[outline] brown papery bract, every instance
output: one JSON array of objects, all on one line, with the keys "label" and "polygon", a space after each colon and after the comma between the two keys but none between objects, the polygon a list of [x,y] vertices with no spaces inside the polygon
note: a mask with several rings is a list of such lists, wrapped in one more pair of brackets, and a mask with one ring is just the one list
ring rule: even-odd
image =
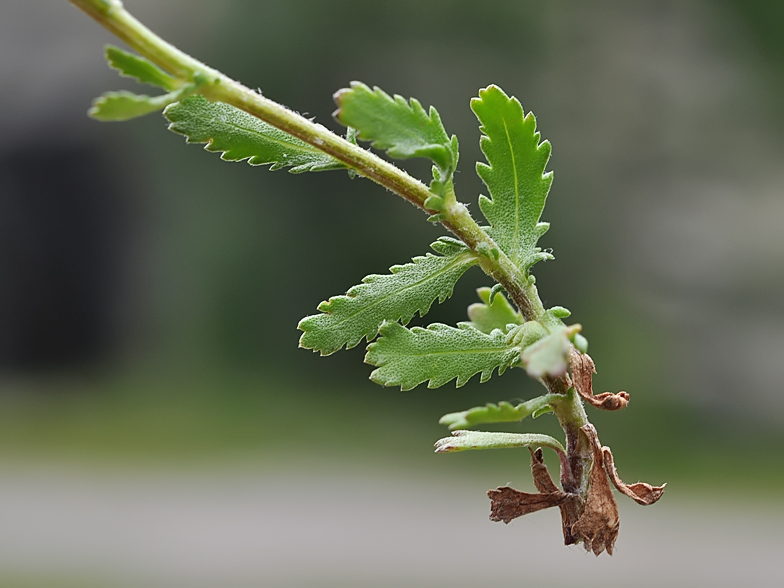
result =
[{"label": "brown papery bract", "polygon": [[582,354],[572,347],[570,360],[571,376],[574,388],[583,399],[594,407],[609,411],[620,410],[628,404],[630,397],[628,393],[623,391],[617,393],[605,392],[594,396],[592,388],[592,375],[596,372],[594,362],[588,354]]},{"label": "brown papery bract", "polygon": [[521,516],[561,504],[568,497],[566,493],[559,491],[555,493],[526,493],[507,486],[488,491],[488,496],[491,500],[491,507],[490,520],[496,522],[502,521],[507,524],[512,520]]},{"label": "brown papery bract", "polygon": [[620,524],[617,504],[613,496],[611,487],[603,465],[603,455],[596,431],[593,425],[588,424],[580,428],[591,444],[593,455],[593,461],[590,477],[590,484],[583,514],[572,529],[576,537],[582,540],[586,549],[593,552],[597,556],[606,550],[611,556],[619,531]]},{"label": "brown papery bract", "polygon": [[[575,544],[578,540],[575,536],[572,529],[574,525],[579,518],[582,511],[582,500],[575,494],[566,493],[566,498],[558,505],[561,513],[562,521],[562,526],[565,545]],[[553,481],[543,460],[543,455],[541,447],[535,451],[531,450],[531,466],[534,484],[539,492],[546,493],[561,492]]]},{"label": "brown papery bract", "polygon": [[618,490],[625,495],[633,499],[641,505],[650,505],[658,501],[662,496],[666,487],[666,483],[661,486],[656,487],[644,482],[639,482],[629,485],[623,483],[620,479],[615,468],[613,456],[609,447],[602,447],[603,461],[605,472]]}]

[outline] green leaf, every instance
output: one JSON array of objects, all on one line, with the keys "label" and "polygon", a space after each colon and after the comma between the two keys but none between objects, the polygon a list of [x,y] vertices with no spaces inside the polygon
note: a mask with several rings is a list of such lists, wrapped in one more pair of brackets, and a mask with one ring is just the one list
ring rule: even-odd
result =
[{"label": "green leaf", "polygon": [[212,152],[220,152],[222,160],[239,161],[247,160],[250,165],[262,165],[271,164],[271,171],[290,166],[292,173],[344,169],[345,165],[306,143],[230,105],[218,102],[213,103],[198,94],[168,107],[164,114],[170,122],[169,129],[186,137],[188,143],[206,143],[205,149]]},{"label": "green leaf", "polygon": [[416,327],[408,329],[397,323],[386,323],[380,328],[381,338],[369,346],[365,361],[377,367],[370,376],[373,381],[385,386],[399,385],[402,390],[409,390],[428,380],[428,388],[436,388],[456,378],[457,387],[464,385],[474,374],[481,373],[481,382],[487,381],[496,368],[501,373],[519,360],[520,348],[506,346],[506,336],[499,329],[487,335],[467,323],[460,323],[457,328],[437,323],[426,328]]},{"label": "green leaf", "polygon": [[584,354],[587,353],[588,347],[588,342],[586,338],[582,335],[578,333],[576,333],[573,338],[573,343],[575,347],[579,351]]},{"label": "green leaf", "polygon": [[530,433],[526,434],[519,434],[499,432],[455,431],[451,437],[441,439],[435,443],[436,453],[446,453],[470,450],[529,447],[548,447],[560,453],[565,453],[563,446],[554,438],[547,435]]},{"label": "green leaf", "polygon": [[551,332],[538,321],[528,321],[520,325],[513,328],[507,333],[507,339],[511,344],[524,349],[546,336]]},{"label": "green leaf", "polygon": [[335,100],[338,106],[335,116],[340,123],[358,129],[358,139],[372,142],[373,147],[386,150],[391,157],[402,158],[422,157],[431,159],[449,177],[456,167],[458,156],[458,145],[456,137],[448,138],[437,111],[431,106],[428,114],[417,100],[412,98],[409,103],[402,97],[398,95],[391,97],[376,86],[372,91],[368,86],[359,82],[352,82],[350,89],[342,89],[335,94]]},{"label": "green leaf", "polygon": [[526,273],[535,262],[553,257],[535,246],[550,225],[539,222],[552,180],[552,173],[544,171],[551,152],[549,141],[540,142],[540,135],[536,130],[536,120],[531,112],[526,117],[517,99],[508,97],[500,88],[492,85],[480,91],[479,97],[472,100],[471,107],[481,124],[482,138],[480,144],[489,164],[477,163],[477,172],[489,190],[491,198],[481,196],[479,202],[481,210],[491,225],[490,234],[506,254]]},{"label": "green leaf", "polygon": [[126,91],[108,92],[97,98],[88,112],[89,116],[101,121],[124,121],[151,113],[162,109],[180,99],[182,91],[178,90],[167,94],[152,97],[145,95],[138,95]]},{"label": "green leaf", "polygon": [[160,87],[168,91],[172,91],[178,88],[180,84],[177,79],[169,75],[145,58],[125,51],[115,46],[107,45],[105,49],[105,56],[110,67],[120,72],[122,76],[133,78],[142,83]]},{"label": "green leaf", "polygon": [[369,275],[358,285],[353,287],[344,295],[333,297],[318,306],[321,314],[305,317],[297,327],[304,332],[300,340],[300,347],[321,351],[321,355],[330,355],[344,346],[348,348],[355,347],[364,337],[369,341],[376,337],[383,321],[401,321],[406,324],[418,312],[422,317],[426,314],[435,300],[442,302],[451,295],[455,284],[468,268],[479,262],[476,255],[459,242],[450,238],[441,238],[430,246],[441,255],[430,254],[414,258],[411,263],[390,268],[391,273],[386,275]]},{"label": "green leaf", "polygon": [[471,304],[468,308],[468,316],[474,326],[481,331],[485,333],[489,333],[496,329],[506,330],[507,325],[512,324],[522,324],[523,320],[522,315],[513,308],[502,294],[497,294],[490,303],[492,288],[483,287],[478,289],[477,292],[483,303],[477,303]]},{"label": "green leaf", "polygon": [[481,424],[508,422],[518,422],[533,414],[550,408],[549,404],[553,395],[544,395],[514,406],[510,403],[503,401],[496,404],[489,403],[485,406],[474,407],[465,411],[446,414],[439,420],[439,424],[448,426],[450,430],[464,429]]},{"label": "green leaf", "polygon": [[525,348],[520,356],[529,375],[534,378],[539,378],[546,376],[560,377],[566,372],[570,348],[569,329],[559,329]]}]

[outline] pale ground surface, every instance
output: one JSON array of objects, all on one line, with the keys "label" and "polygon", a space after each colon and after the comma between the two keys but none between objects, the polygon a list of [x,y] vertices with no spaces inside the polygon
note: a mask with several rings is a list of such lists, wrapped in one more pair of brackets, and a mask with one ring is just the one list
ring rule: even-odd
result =
[{"label": "pale ground surface", "polygon": [[116,470],[61,464],[4,464],[0,479],[0,584],[31,586],[291,587],[322,586],[358,587],[569,586],[581,578],[580,586],[689,587],[775,586],[780,579],[784,509],[772,500],[743,507],[727,502],[698,500],[696,495],[679,496],[673,488],[658,506],[644,508],[621,500],[622,528],[614,557],[595,558],[579,548],[561,546],[557,511],[541,512],[507,526],[487,521],[486,481],[434,478],[418,472],[352,469],[322,463],[317,467],[243,465],[226,468],[168,472],[163,469]]}]

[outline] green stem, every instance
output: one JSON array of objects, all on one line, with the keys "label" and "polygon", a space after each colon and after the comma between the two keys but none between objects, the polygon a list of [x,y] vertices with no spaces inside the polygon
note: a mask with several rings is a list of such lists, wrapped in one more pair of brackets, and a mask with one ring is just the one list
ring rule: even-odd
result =
[{"label": "green stem", "polygon": [[[443,213],[442,224],[481,257],[480,265],[485,272],[503,286],[526,320],[549,321],[533,282],[512,262],[470,215],[466,207],[453,198],[448,198],[443,210],[429,210],[424,203],[432,195],[428,187],[392,164],[271,100],[182,52],[156,35],[126,11],[119,0],[69,0],[140,54],[179,79],[197,84],[199,93],[212,100],[230,104],[307,143],[341,161],[361,175],[376,182],[430,214]],[[567,454],[571,457],[574,451],[573,473],[576,480],[587,481],[587,473],[581,465],[582,455],[579,438],[575,431],[587,421],[579,399],[575,394],[566,394],[566,377],[543,381],[549,392],[562,395],[563,399],[552,406],[567,434]]]},{"label": "green stem", "polygon": [[443,225],[473,250],[497,250],[498,258],[483,257],[481,265],[484,271],[504,286],[527,320],[536,320],[544,313],[537,295],[532,299],[527,277],[523,274],[471,217],[464,205],[454,201],[442,211],[429,210],[424,203],[432,194],[427,186],[387,161],[333,133],[324,127],[305,118],[187,55],[159,37],[126,11],[119,0],[70,0],[76,5],[140,54],[178,78],[199,84],[198,92],[209,99],[230,104],[292,135],[343,162],[358,173],[380,184],[430,214],[444,212]]}]

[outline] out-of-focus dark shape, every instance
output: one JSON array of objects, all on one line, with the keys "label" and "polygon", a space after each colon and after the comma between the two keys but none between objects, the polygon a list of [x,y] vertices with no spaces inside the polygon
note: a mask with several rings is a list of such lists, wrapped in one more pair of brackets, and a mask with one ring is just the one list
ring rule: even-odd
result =
[{"label": "out-of-focus dark shape", "polygon": [[116,302],[117,279],[122,267],[123,216],[118,196],[122,184],[108,175],[106,161],[93,147],[50,145],[43,139],[0,153],[0,369],[25,370],[64,368],[110,357],[117,335],[113,328],[113,306]]}]

